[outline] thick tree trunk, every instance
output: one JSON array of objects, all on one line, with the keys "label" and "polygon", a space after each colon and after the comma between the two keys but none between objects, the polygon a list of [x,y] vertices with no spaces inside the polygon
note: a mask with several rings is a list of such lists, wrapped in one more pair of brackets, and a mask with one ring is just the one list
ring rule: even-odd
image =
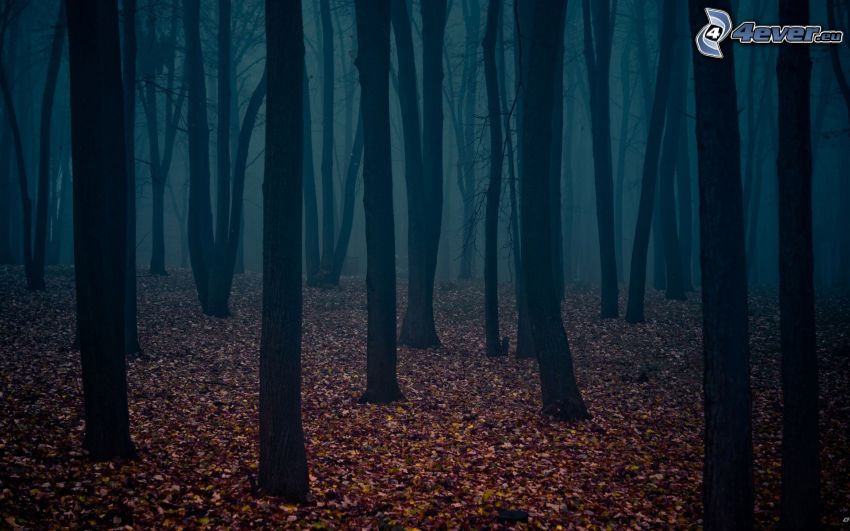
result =
[{"label": "thick tree trunk", "polygon": [[[850,124],[850,84],[842,67],[840,55],[840,49],[837,45],[828,47],[830,55],[830,60],[834,74],[844,101],[848,117],[848,121]],[[838,280],[840,288],[847,289],[850,285],[850,237],[845,230],[844,232],[839,253],[838,270],[844,272]],[[828,24],[830,28],[836,28],[836,9],[835,0],[827,0],[827,10]],[[845,193],[845,201],[850,200],[850,194],[846,193],[850,190],[845,178],[844,195]]]},{"label": "thick tree trunk", "polygon": [[[656,83],[645,153],[640,199],[631,260],[628,304],[625,318],[628,323],[644,322],[644,304],[648,247],[654,208],[655,188],[658,175],[658,163],[670,84],[671,68],[673,48],[668,46],[662,46],[660,50],[659,62],[657,70]],[[662,19],[661,26],[662,30],[661,41],[666,42],[672,38],[674,27],[677,0],[664,0],[660,8]]]},{"label": "thick tree trunk", "polygon": [[488,119],[490,138],[489,169],[490,174],[486,200],[484,277],[485,287],[485,334],[487,355],[491,357],[506,355],[500,336],[498,298],[498,231],[502,179],[503,151],[502,146],[501,107],[496,66],[496,51],[497,29],[501,21],[500,11],[502,0],[489,0],[485,33],[482,43],[488,108]]},{"label": "thick tree trunk", "polygon": [[124,16],[122,59],[123,65],[123,93],[126,155],[127,200],[126,209],[127,224],[125,286],[124,312],[125,326],[125,353],[131,355],[141,351],[138,339],[137,328],[136,244],[135,136],[136,88],[136,63],[137,59],[136,26],[136,18],[137,4],[136,0],[124,0],[123,6]]},{"label": "thick tree trunk", "polygon": [[41,109],[39,146],[38,185],[37,191],[35,237],[33,253],[33,277],[36,283],[30,288],[40,290],[45,288],[44,279],[50,186],[51,152],[51,125],[53,110],[53,105],[59,70],[61,64],[65,38],[66,18],[64,1],[60,6],[53,37],[48,62]]},{"label": "thick tree trunk", "polygon": [[558,51],[563,41],[565,3],[536,0],[535,5],[534,26],[531,55],[525,96],[523,100],[523,126],[521,132],[523,151],[522,177],[521,181],[523,266],[531,328],[540,368],[542,399],[544,412],[564,420],[582,420],[589,416],[576,383],[570,350],[560,311],[559,302],[555,294],[552,268],[551,221],[549,195],[550,153],[549,128],[538,126],[551,120],[553,105],[553,75],[562,75],[556,68]]},{"label": "thick tree trunk", "polygon": [[420,128],[418,95],[411,25],[406,3],[402,1],[393,3],[391,15],[398,59],[399,96],[403,130],[405,177],[408,211],[408,267],[409,273],[407,310],[404,317],[398,343],[416,348],[427,348],[439,346],[440,342],[435,330],[432,300],[432,288],[428,285],[430,260],[428,250],[428,238],[424,174]]},{"label": "thick tree trunk", "polygon": [[266,24],[268,95],[266,118],[265,177],[263,188],[263,308],[260,353],[259,432],[259,484],[265,493],[281,497],[292,502],[306,502],[308,494],[308,476],[301,413],[302,255],[302,195],[303,133],[304,48],[301,3],[266,0]]},{"label": "thick tree trunk", "polygon": [[[811,70],[810,49],[805,46],[781,46],[779,50],[777,69],[779,128],[778,160],[780,313],[781,319],[783,412],[781,528],[790,530],[815,529],[820,526],[819,507],[818,384],[814,302],[812,220],[812,171],[810,98],[811,92]],[[808,24],[809,16],[809,0],[780,0],[779,5],[779,24]]]},{"label": "thick tree trunk", "polygon": [[402,395],[397,381],[395,248],[392,191],[392,179],[389,107],[390,35],[390,0],[355,0],[358,46],[357,66],[361,85],[361,107],[363,115],[364,147],[364,207],[366,223],[367,265],[367,388],[361,402],[386,403],[401,399]]},{"label": "thick tree trunk", "polygon": [[329,0],[320,0],[320,7],[323,61],[322,62],[322,156],[321,163],[322,185],[322,249],[320,269],[325,272],[330,271],[333,267],[335,224],[335,210],[333,168],[334,134],[334,85],[335,81],[334,62],[333,26],[331,21]]},{"label": "thick tree trunk", "polygon": [[[699,167],[700,225],[703,318],[705,447],[703,496],[704,512],[703,522],[706,529],[751,529],[753,523],[752,437],[749,371],[747,297],[740,150],[735,79],[734,46],[726,42],[723,61],[704,57],[693,47],[693,56],[697,120],[696,127]],[[707,4],[731,12],[730,0],[690,0],[690,28],[695,36],[706,23],[705,8]]]},{"label": "thick tree trunk", "polygon": [[127,223],[126,211],[127,193],[122,87],[117,2],[90,2],[82,0],[68,0],[67,17],[69,48],[72,135],[75,268],[78,337],[82,363],[82,376],[86,427],[83,446],[94,460],[131,456],[136,452],[130,438],[124,346],[124,313]]},{"label": "thick tree trunk", "polygon": [[610,108],[610,71],[612,22],[613,18],[608,0],[594,0],[592,8],[590,0],[583,0],[583,11],[585,42],[585,53],[590,89],[590,102],[596,199],[596,212],[600,254],[601,304],[600,316],[605,319],[618,317],[618,289],[614,225],[614,195]]}]

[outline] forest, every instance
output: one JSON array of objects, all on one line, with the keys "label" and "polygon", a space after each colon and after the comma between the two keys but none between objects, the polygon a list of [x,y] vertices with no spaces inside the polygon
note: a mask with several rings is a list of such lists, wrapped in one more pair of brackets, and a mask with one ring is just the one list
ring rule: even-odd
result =
[{"label": "forest", "polygon": [[[0,529],[761,529],[808,530],[850,527],[850,92],[850,1],[838,0],[0,0]],[[750,38],[737,38],[734,26],[745,23]]]}]

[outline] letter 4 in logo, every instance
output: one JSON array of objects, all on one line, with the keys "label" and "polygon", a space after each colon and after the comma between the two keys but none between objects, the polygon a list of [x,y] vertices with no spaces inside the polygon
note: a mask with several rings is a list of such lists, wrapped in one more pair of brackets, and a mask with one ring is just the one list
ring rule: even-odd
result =
[{"label": "letter 4 in logo", "polygon": [[722,10],[711,8],[706,8],[705,11],[708,18],[708,23],[699,32],[695,40],[698,51],[702,54],[706,56],[719,59],[723,59],[723,54],[720,48],[720,43],[728,37],[732,30],[732,21],[730,15],[726,12]]},{"label": "letter 4 in logo", "polygon": [[821,26],[813,25],[759,25],[751,21],[744,22],[732,29],[733,24],[730,15],[723,10],[711,8],[705,8],[708,22],[694,39],[698,50],[701,54],[711,58],[722,59],[723,55],[719,45],[728,37],[743,44],[773,44],[788,43],[811,44],[840,44],[843,40],[843,32],[835,30],[824,30]]}]

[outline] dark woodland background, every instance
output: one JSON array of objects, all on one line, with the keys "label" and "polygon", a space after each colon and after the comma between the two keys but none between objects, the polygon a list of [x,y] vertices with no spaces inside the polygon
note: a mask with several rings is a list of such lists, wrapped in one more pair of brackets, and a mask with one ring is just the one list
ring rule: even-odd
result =
[{"label": "dark woodland background", "polygon": [[705,59],[694,50],[693,37],[706,23],[704,7],[725,8],[736,23],[811,24],[850,30],[850,4],[845,0],[514,0],[112,0],[0,0],[0,412],[0,527],[376,527],[670,527],[810,529],[841,525],[850,512],[848,367],[850,59],[847,45],[723,45],[724,60]]}]

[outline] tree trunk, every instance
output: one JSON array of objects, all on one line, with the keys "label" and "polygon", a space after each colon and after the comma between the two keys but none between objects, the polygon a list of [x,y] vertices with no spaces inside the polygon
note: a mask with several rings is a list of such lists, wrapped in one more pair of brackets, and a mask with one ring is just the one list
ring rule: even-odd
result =
[{"label": "tree trunk", "polygon": [[84,447],[92,459],[103,460],[134,455],[135,451],[130,438],[124,341],[124,305],[126,278],[126,208],[128,179],[125,146],[117,2],[91,2],[80,0],[68,0],[67,19],[69,50],[72,134],[75,270],[78,338],[81,355],[85,419]]},{"label": "tree trunk", "polygon": [[421,3],[422,33],[422,61],[423,75],[422,88],[423,128],[422,141],[424,188],[424,204],[426,236],[425,250],[428,262],[425,267],[426,276],[423,294],[425,300],[421,307],[430,309],[433,323],[433,299],[435,275],[440,244],[443,209],[443,78],[443,59],[447,5],[447,0],[431,0]]},{"label": "tree trunk", "polygon": [[136,18],[137,4],[136,0],[123,0],[124,18],[122,58],[123,66],[123,92],[126,157],[127,200],[126,207],[127,226],[125,284],[124,314],[125,324],[125,353],[131,355],[141,351],[138,339],[137,324],[136,247],[135,134],[135,122],[136,100],[135,101],[137,48],[136,39]]},{"label": "tree trunk", "polygon": [[[18,176],[18,181],[21,204],[23,262],[28,289],[43,289],[39,287],[43,282],[38,279],[33,266],[32,239],[32,202],[29,196],[27,172],[20,124],[17,115],[10,86],[5,67],[0,60],[0,90],[2,94],[4,111],[11,136],[14,155],[14,161]],[[0,41],[0,57],[2,57],[2,50],[5,44],[5,34]]]},{"label": "tree trunk", "polygon": [[615,318],[619,315],[618,302],[618,287],[614,229],[614,197],[610,113],[610,71],[612,22],[613,18],[608,0],[594,0],[592,10],[590,0],[583,0],[583,11],[585,42],[585,53],[590,89],[590,103],[596,199],[596,208],[601,270],[601,306],[600,317],[605,318]]},{"label": "tree trunk", "polygon": [[[850,123],[850,84],[845,73],[842,68],[840,53],[840,48],[837,46],[829,46],[829,51],[832,68],[848,113],[848,120]],[[850,237],[845,230],[844,232],[839,253],[838,270],[844,272],[839,281],[839,287],[847,289],[850,284],[850,276],[847,275],[850,270]],[[828,24],[830,28],[836,28],[836,11],[835,0],[827,0],[827,10]],[[845,201],[850,197],[847,193],[850,187],[848,187],[845,178]]]},{"label": "tree trunk", "polygon": [[333,28],[330,13],[329,0],[320,0],[320,7],[323,61],[322,114],[322,157],[321,162],[322,184],[322,252],[320,269],[325,272],[329,271],[333,268],[335,221],[335,210],[333,168],[334,134],[334,55]]},{"label": "tree trunk", "polygon": [[35,283],[30,289],[45,290],[44,277],[45,258],[46,252],[51,160],[51,123],[53,111],[53,105],[59,70],[61,64],[65,38],[65,3],[61,2],[52,41],[42,101],[39,144],[38,186],[37,191],[35,237],[33,253],[33,276]]},{"label": "tree trunk", "polygon": [[[0,264],[10,264],[14,261],[11,232],[13,226],[12,219],[13,195],[12,172],[12,160],[11,144],[6,117],[0,118]],[[3,115],[4,111],[0,110]]]},{"label": "tree trunk", "polygon": [[500,9],[502,0],[489,0],[485,33],[482,43],[488,108],[488,120],[490,136],[489,170],[490,174],[486,200],[484,280],[485,284],[485,334],[487,355],[493,357],[505,355],[500,336],[498,298],[498,236],[503,160],[501,117],[501,108],[496,67],[496,48],[497,28],[501,22]]},{"label": "tree trunk", "polygon": [[301,3],[266,0],[266,26],[268,89],[265,140],[265,180],[263,186],[263,305],[260,353],[259,432],[259,484],[265,493],[300,503],[308,500],[308,476],[301,413],[302,259],[302,195],[303,133],[304,48]]},{"label": "tree trunk", "polygon": [[315,177],[313,155],[312,130],[312,122],[309,89],[309,79],[307,75],[305,65],[303,96],[304,100],[303,107],[304,115],[303,119],[304,155],[303,167],[304,177],[303,188],[304,192],[305,258],[307,285],[316,286],[320,265],[319,237],[318,228],[318,210],[315,186]]},{"label": "tree trunk", "polygon": [[[628,323],[644,322],[644,303],[648,246],[653,215],[655,190],[658,173],[658,163],[670,84],[671,68],[673,47],[662,46],[660,50],[659,62],[657,70],[656,83],[645,153],[640,199],[631,260],[628,304],[625,318]],[[661,42],[671,41],[674,26],[677,1],[673,0],[664,0],[662,5]]]},{"label": "tree trunk", "polygon": [[188,246],[193,274],[201,305],[204,313],[209,313],[208,298],[208,291],[215,244],[214,243],[210,197],[209,129],[207,110],[206,82],[200,36],[200,0],[184,0],[184,34],[186,43],[185,62],[187,85],[187,128],[189,163]]},{"label": "tree trunk", "polygon": [[461,189],[463,212],[463,236],[459,279],[468,280],[473,278],[474,247],[476,231],[475,208],[475,196],[477,184],[475,162],[475,113],[477,101],[477,87],[478,75],[476,50],[479,42],[480,22],[480,9],[479,0],[462,0],[464,12],[464,22],[466,29],[466,41],[463,72],[466,89],[458,104],[463,137],[463,185]]},{"label": "tree trunk", "polygon": [[[699,166],[700,225],[703,319],[705,450],[703,482],[704,525],[706,529],[751,529],[753,524],[752,434],[748,334],[746,261],[745,257],[740,150],[735,79],[734,47],[728,42],[724,48],[724,60],[704,57],[693,47],[693,56],[696,104],[696,128]],[[695,36],[706,23],[703,0],[690,0],[690,28]],[[715,0],[710,5],[731,12],[730,0]]]},{"label": "tree trunk", "polygon": [[540,367],[542,398],[544,412],[564,420],[581,420],[589,417],[576,382],[570,350],[554,288],[551,251],[551,204],[548,200],[550,172],[550,154],[549,127],[538,127],[542,123],[550,123],[553,109],[553,75],[562,75],[556,68],[558,51],[563,41],[565,3],[557,2],[554,6],[545,0],[536,0],[531,56],[525,95],[521,138],[523,149],[522,177],[521,181],[523,266],[532,334]]},{"label": "tree trunk", "polygon": [[[666,299],[686,300],[684,281],[682,272],[681,253],[678,231],[674,183],[674,178],[679,157],[680,138],[685,134],[680,128],[685,111],[687,82],[687,57],[683,47],[674,49],[672,70],[671,93],[666,114],[666,124],[659,173],[659,214],[660,230],[664,253]],[[679,21],[685,18],[679,15]]]},{"label": "tree trunk", "polygon": [[389,110],[390,32],[390,0],[355,0],[358,47],[356,63],[360,76],[364,140],[364,207],[366,223],[367,267],[367,389],[360,401],[374,403],[387,403],[403,398],[397,380],[395,251],[392,188],[391,148]]},{"label": "tree trunk", "polygon": [[[813,276],[811,114],[811,70],[810,49],[806,46],[780,46],[777,66],[779,134],[777,168],[778,174],[779,224],[780,323],[782,351],[783,425],[782,456],[782,497],[780,526],[784,529],[815,529],[820,526],[819,507],[818,385]],[[809,0],[780,0],[779,5],[779,24],[809,24]]]},{"label": "tree trunk", "polygon": [[405,0],[393,3],[391,17],[398,59],[399,96],[403,130],[405,177],[408,209],[408,303],[398,342],[416,348],[427,348],[439,346],[440,342],[435,330],[431,290],[428,285],[430,261],[427,242],[428,237],[425,198],[424,170],[421,144],[418,94],[410,17]]},{"label": "tree trunk", "polygon": [[343,207],[340,229],[335,248],[333,268],[329,277],[324,282],[333,285],[338,285],[344,263],[348,250],[353,223],[357,179],[360,173],[363,151],[363,119],[362,112],[358,111],[357,125],[344,186]]},{"label": "tree trunk", "polygon": [[679,117],[680,123],[680,130],[677,161],[676,166],[676,183],[679,208],[678,231],[682,277],[682,284],[686,292],[693,291],[692,270],[692,237],[693,223],[691,179],[689,131],[684,107],[683,112]]}]

